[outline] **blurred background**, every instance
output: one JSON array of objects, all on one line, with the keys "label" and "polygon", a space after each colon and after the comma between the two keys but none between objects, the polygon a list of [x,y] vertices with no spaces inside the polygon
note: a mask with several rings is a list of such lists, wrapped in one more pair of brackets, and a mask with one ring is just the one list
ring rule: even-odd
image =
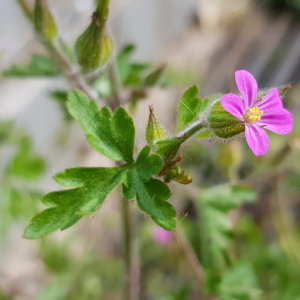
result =
[{"label": "blurred background", "polygon": [[[130,109],[136,124],[138,145],[144,146],[149,104],[153,104],[155,113],[169,132],[175,132],[178,104],[183,92],[193,84],[198,84],[200,97],[205,97],[215,93],[237,92],[234,77],[234,70],[246,69],[252,73],[262,88],[289,84],[293,86],[284,99],[284,106],[294,114],[294,131],[285,137],[269,133],[271,144],[269,152],[263,157],[255,157],[244,140],[223,146],[208,138],[188,144],[181,165],[193,179],[193,183],[185,186],[171,183],[172,196],[170,200],[178,212],[178,219],[189,240],[184,241],[174,233],[166,235],[158,229],[150,218],[140,213],[134,201],[130,202],[130,211],[134,220],[134,267],[133,284],[140,297],[129,300],[241,299],[300,300],[300,124],[298,116],[300,112],[300,0],[111,0],[108,24],[117,49],[114,57],[129,44],[135,45],[130,62],[137,64],[167,65],[162,84],[148,91],[146,98],[126,108]],[[58,97],[53,96],[54,91],[71,87],[61,77],[24,77],[2,76],[0,80],[0,299],[28,300],[93,299],[115,300],[123,299],[124,273],[122,232],[124,225],[120,215],[119,190],[113,192],[98,212],[91,217],[87,217],[71,228],[36,241],[22,239],[24,229],[33,215],[44,208],[39,200],[43,194],[62,188],[51,178],[57,173],[67,168],[79,166],[112,166],[112,162],[100,155],[88,145],[78,122],[72,122]],[[43,46],[37,41],[32,26],[23,14],[16,0],[0,0],[0,69],[2,73],[13,65],[29,64],[33,53],[46,54]],[[88,25],[96,4],[91,0],[48,0],[49,5],[58,23],[60,36],[71,46]],[[203,205],[204,198],[225,201],[238,197],[227,187],[242,182],[256,192],[241,196],[245,203],[230,211],[223,208],[215,211]],[[205,289],[210,296],[199,296],[202,289],[187,254],[193,252],[207,271]]]}]

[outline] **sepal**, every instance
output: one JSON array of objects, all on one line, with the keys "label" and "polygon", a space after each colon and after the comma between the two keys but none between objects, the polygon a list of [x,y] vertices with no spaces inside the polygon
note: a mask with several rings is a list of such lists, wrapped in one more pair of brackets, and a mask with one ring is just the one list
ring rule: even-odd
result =
[{"label": "sepal", "polygon": [[243,122],[225,110],[222,106],[220,101],[217,101],[212,107],[207,120],[208,122],[209,127],[212,133],[218,137],[227,139],[235,136],[245,131],[245,126]]}]

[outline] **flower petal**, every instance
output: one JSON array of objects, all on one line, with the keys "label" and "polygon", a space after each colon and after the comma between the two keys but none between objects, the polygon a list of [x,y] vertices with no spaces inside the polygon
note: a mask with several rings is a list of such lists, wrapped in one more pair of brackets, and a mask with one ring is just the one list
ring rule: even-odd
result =
[{"label": "flower petal", "polygon": [[268,94],[263,97],[261,101],[256,102],[256,104],[259,108],[259,110],[263,110],[265,112],[263,113],[268,113],[268,110],[273,109],[279,109],[283,107],[281,98],[280,97],[279,92],[277,88],[272,88],[268,93]]},{"label": "flower petal", "polygon": [[267,113],[262,115],[261,120],[256,123],[260,126],[264,126],[264,128],[269,130],[277,134],[287,134],[291,132],[293,128],[293,115],[287,110],[283,108],[276,109],[268,110]]},{"label": "flower petal", "polygon": [[268,151],[269,145],[270,143],[268,135],[265,130],[256,124],[252,124],[250,125],[246,125],[245,128],[245,132],[246,140],[250,148],[256,156],[263,155]]},{"label": "flower petal", "polygon": [[254,77],[248,71],[244,70],[240,70],[235,72],[235,75],[236,83],[241,94],[242,95],[245,102],[246,108],[253,108],[257,99],[258,91],[258,85]]},{"label": "flower petal", "polygon": [[277,134],[287,134],[291,132],[293,128],[293,117],[290,112],[283,108],[282,101],[279,95],[278,88],[272,88],[267,95],[263,97],[262,101],[257,102],[259,110],[263,110],[263,115],[261,116],[261,120],[256,123],[260,126],[264,126],[264,128],[274,132]]},{"label": "flower petal", "polygon": [[240,119],[243,120],[243,114],[244,114],[246,110],[244,101],[238,96],[234,94],[227,94],[221,97],[221,103],[224,109],[231,114]]}]

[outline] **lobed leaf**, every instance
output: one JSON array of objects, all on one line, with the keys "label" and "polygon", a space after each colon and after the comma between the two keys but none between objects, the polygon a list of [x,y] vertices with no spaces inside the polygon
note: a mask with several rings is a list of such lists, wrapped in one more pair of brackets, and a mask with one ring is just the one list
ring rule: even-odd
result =
[{"label": "lobed leaf", "polygon": [[220,285],[220,291],[219,295],[221,300],[227,300],[231,299],[232,300],[249,299],[258,300],[262,299],[262,293],[258,286],[258,284],[256,276],[250,265],[246,263],[239,263],[232,269],[226,272],[224,276]]},{"label": "lobed leaf", "polygon": [[25,180],[36,180],[40,179],[45,169],[46,165],[44,158],[37,154],[33,151],[30,138],[24,137],[20,143],[20,147],[17,153],[8,167],[8,173],[15,176],[19,177]]},{"label": "lobed leaf", "polygon": [[206,99],[202,100],[198,98],[197,97],[198,93],[198,89],[196,85],[194,85],[186,91],[185,92],[182,97],[179,103],[178,114],[178,129],[181,130],[186,126],[197,118],[200,112],[202,112],[205,110],[209,103],[209,99]]},{"label": "lobed leaf", "polygon": [[133,155],[135,135],[135,127],[132,118],[127,114],[126,110],[121,107],[117,109],[113,116],[111,112],[107,107],[103,107],[100,111],[97,102],[93,100],[89,101],[88,97],[82,92],[74,90],[69,93],[67,106],[70,113],[73,117],[79,121],[83,129],[87,135],[87,142],[95,149],[112,160],[119,161],[133,162]]},{"label": "lobed leaf", "polygon": [[124,177],[122,182],[123,186],[123,193],[126,198],[130,199],[136,196],[138,205],[141,210],[151,215],[152,219],[159,225],[166,230],[172,231],[176,229],[177,222],[175,218],[177,214],[174,208],[170,203],[166,202],[170,197],[171,193],[167,185],[160,180],[151,178],[151,176],[160,172],[163,166],[161,158],[157,155],[150,155],[150,147],[146,145],[140,153],[137,159],[136,168],[129,171]]},{"label": "lobed leaf", "polygon": [[30,239],[35,239],[61,228],[62,230],[71,226],[81,219],[83,215],[92,214],[99,208],[107,196],[111,191],[121,180],[130,167],[130,165],[123,165],[123,166],[112,168],[76,168],[68,169],[56,175],[55,180],[61,185],[67,187],[75,187],[72,189],[53,192],[46,195],[42,200],[45,205],[49,208],[36,215],[32,220],[30,224],[25,230],[24,237]]},{"label": "lobed leaf", "polygon": [[198,199],[200,206],[200,216],[201,254],[202,252],[201,259],[207,274],[206,281],[208,290],[212,293],[216,291],[223,272],[228,267],[229,255],[229,250],[231,246],[231,224],[227,213],[232,209],[236,208],[243,202],[250,202],[256,200],[257,196],[254,190],[249,187],[238,185],[232,186],[225,184],[204,190]]}]

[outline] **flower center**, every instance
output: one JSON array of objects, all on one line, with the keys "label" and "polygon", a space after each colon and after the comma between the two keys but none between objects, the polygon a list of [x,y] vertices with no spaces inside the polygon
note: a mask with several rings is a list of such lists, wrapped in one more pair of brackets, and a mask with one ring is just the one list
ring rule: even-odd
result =
[{"label": "flower center", "polygon": [[254,107],[256,108],[248,109],[246,112],[243,117],[246,122],[249,123],[255,123],[256,121],[261,119],[261,114],[262,116],[263,112],[261,109],[260,111],[258,107]]}]

